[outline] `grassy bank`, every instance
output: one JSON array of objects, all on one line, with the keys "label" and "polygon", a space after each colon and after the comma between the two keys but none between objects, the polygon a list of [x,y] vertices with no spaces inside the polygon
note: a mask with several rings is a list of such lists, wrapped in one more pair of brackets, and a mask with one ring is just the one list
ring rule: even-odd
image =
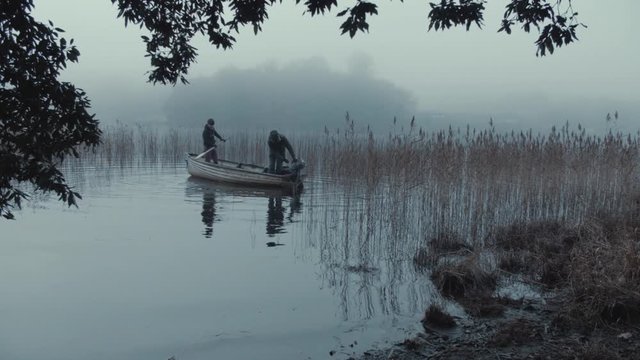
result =
[{"label": "grassy bank", "polygon": [[[500,228],[482,249],[457,248],[449,243],[445,252],[440,241],[430,243],[430,256],[418,255],[413,259],[417,266],[425,269],[442,295],[463,309],[464,316],[452,316],[439,304],[432,304],[426,308],[423,324],[425,331],[391,348],[367,352],[362,359],[459,359],[463,358],[488,359],[635,359],[640,348],[640,237],[638,233],[640,218],[636,209],[621,216],[612,217],[602,213],[577,226],[569,226],[553,221],[512,225]],[[511,281],[526,282],[538,291],[540,298],[514,298],[502,295],[496,291],[499,285]],[[482,261],[483,250],[493,254],[492,261]]]}]

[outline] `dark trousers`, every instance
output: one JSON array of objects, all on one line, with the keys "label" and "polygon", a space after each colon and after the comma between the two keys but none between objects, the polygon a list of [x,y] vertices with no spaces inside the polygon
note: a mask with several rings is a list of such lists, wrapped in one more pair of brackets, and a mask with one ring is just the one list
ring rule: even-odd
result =
[{"label": "dark trousers", "polygon": [[[216,164],[218,164],[218,160],[216,146],[214,145],[212,150],[205,154],[205,161],[209,162],[213,162]],[[205,146],[205,151],[206,151],[212,148],[211,147],[207,148]]]},{"label": "dark trousers", "polygon": [[283,158],[281,155],[274,153],[270,153],[269,156],[269,172],[274,174],[278,174],[281,173],[282,169]]}]

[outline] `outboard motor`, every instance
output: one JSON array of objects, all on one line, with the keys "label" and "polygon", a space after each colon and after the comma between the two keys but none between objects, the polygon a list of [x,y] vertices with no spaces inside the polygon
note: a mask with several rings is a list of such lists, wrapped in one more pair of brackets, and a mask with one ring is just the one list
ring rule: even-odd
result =
[{"label": "outboard motor", "polygon": [[[306,167],[306,163],[302,160],[297,160],[296,162],[292,162],[290,166],[286,166],[286,165],[282,167],[282,171],[278,174],[281,175],[286,175],[288,174],[293,176],[294,178],[298,176],[302,170]],[[269,167],[265,167],[263,170],[264,173],[270,173],[269,171]]]},{"label": "outboard motor", "polygon": [[292,163],[290,167],[290,170],[292,174],[299,175],[299,174],[303,168],[304,169],[306,165],[304,161],[299,159],[297,161]]}]

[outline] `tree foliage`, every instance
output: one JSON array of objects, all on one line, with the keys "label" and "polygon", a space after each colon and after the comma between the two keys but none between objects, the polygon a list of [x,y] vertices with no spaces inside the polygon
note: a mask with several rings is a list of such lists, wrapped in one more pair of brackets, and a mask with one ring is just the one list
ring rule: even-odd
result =
[{"label": "tree foliage", "polygon": [[[231,49],[236,41],[235,36],[246,25],[256,33],[262,30],[262,25],[268,18],[268,9],[283,0],[176,0],[172,1],[150,0],[110,0],[118,6],[118,16],[124,18],[125,24],[132,23],[149,30],[151,37],[142,36],[152,68],[148,80],[154,83],[174,84],[178,81],[187,82],[185,75],[197,56],[197,49],[190,44],[192,38],[198,34],[207,36],[210,43],[218,48]],[[538,55],[543,56],[562,46],[577,40],[576,29],[580,24],[572,7],[572,0],[511,0],[506,7],[499,30],[510,34],[514,25],[519,24],[525,32],[538,31],[539,36],[535,43]],[[429,3],[430,9],[427,14],[428,29],[437,31],[463,25],[468,31],[473,24],[482,29],[486,0],[441,0]],[[378,14],[378,7],[374,2],[365,0],[349,0],[349,5],[338,12],[337,16],[345,19],[340,27],[342,33],[353,37],[359,32],[369,31],[368,17]],[[302,3],[311,16],[324,15],[339,7],[338,0],[295,0],[296,4]]]},{"label": "tree foliage", "polygon": [[76,62],[80,53],[72,42],[60,37],[61,29],[35,21],[30,14],[34,3],[30,0],[0,0],[0,217],[13,218],[12,209],[18,207],[28,195],[16,186],[22,182],[32,183],[37,190],[56,193],[61,200],[73,206],[80,195],[68,185],[58,167],[65,157],[70,155],[77,156],[77,145],[98,145],[100,133],[98,122],[87,110],[90,104],[84,92],[72,84],[58,81],[60,71],[66,67],[67,62]]}]

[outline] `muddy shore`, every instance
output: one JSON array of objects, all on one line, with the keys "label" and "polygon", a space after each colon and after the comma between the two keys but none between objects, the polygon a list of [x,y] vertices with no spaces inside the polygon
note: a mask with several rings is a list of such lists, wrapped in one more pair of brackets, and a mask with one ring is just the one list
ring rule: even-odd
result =
[{"label": "muddy shore", "polygon": [[372,349],[353,359],[362,360],[381,360],[396,359],[400,360],[433,359],[580,359],[637,359],[640,353],[640,332],[637,326],[619,324],[610,326],[590,329],[571,328],[558,319],[551,305],[524,303],[519,306],[509,306],[501,317],[456,319],[457,325],[452,329],[446,329],[424,325],[425,331],[385,349]]},{"label": "muddy shore", "polygon": [[[570,227],[555,223],[543,223],[509,227],[501,230],[480,249],[472,247],[449,235],[433,239],[413,258],[416,266],[422,267],[447,301],[462,310],[453,312],[441,304],[429,304],[422,322],[424,331],[386,348],[369,350],[352,359],[367,360],[398,359],[402,360],[429,359],[640,359],[640,244],[638,217],[634,215],[616,218],[602,217],[586,225]],[[538,296],[517,298],[500,293],[501,285],[515,281],[523,283],[534,289]],[[489,260],[481,254],[489,252]]]}]

